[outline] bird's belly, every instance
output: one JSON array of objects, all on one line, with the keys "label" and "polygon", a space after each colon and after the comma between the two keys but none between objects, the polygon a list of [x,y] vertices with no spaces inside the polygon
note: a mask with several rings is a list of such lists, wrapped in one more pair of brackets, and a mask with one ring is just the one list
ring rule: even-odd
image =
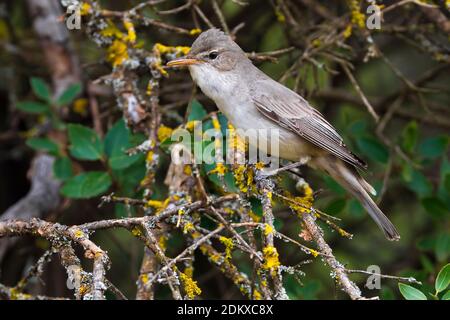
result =
[{"label": "bird's belly", "polygon": [[[278,125],[273,121],[267,118],[259,112],[251,101],[229,101],[216,101],[217,106],[221,110],[236,129],[241,138],[246,138],[251,146],[255,147],[262,151],[286,160],[297,161],[308,156],[314,156],[319,149],[293,132]],[[232,108],[228,107],[232,104]]]}]

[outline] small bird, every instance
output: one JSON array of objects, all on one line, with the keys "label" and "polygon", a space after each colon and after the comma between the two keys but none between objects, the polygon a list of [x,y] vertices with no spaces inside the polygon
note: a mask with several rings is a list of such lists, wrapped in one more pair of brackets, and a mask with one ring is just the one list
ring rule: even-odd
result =
[{"label": "small bird", "polygon": [[359,201],[384,233],[388,240],[399,240],[400,236],[394,226],[378,207],[369,194],[376,195],[375,189],[358,173],[357,169],[366,169],[368,165],[346,147],[341,137],[329,122],[300,95],[272,79],[254,66],[243,50],[225,33],[217,29],[209,29],[199,35],[192,45],[190,52],[186,56],[168,62],[167,66],[187,66],[194,81],[206,95],[214,101],[219,109],[228,119],[234,127],[244,130],[253,129],[279,129],[279,157],[291,161],[300,161],[315,169],[325,172],[340,184]]}]

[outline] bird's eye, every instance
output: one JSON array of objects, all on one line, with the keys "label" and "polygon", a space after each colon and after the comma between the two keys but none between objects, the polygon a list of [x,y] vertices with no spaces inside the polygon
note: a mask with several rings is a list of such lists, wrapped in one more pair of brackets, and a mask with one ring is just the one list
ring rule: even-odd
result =
[{"label": "bird's eye", "polygon": [[217,58],[218,54],[218,52],[216,51],[211,51],[208,56],[209,58],[209,59],[213,60]]}]

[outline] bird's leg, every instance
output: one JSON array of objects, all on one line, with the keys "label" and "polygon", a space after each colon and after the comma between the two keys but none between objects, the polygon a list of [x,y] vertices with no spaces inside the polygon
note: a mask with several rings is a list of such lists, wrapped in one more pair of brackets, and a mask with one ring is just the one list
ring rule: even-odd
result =
[{"label": "bird's leg", "polygon": [[274,170],[263,170],[259,172],[259,173],[261,177],[265,177],[274,176],[284,171],[289,171],[294,168],[296,168],[305,164],[310,160],[310,157],[308,156],[301,158],[300,161],[292,163]]}]

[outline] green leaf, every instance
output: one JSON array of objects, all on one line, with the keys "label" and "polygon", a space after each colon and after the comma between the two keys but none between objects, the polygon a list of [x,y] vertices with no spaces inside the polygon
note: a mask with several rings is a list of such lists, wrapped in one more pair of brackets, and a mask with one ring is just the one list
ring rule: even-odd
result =
[{"label": "green leaf", "polygon": [[122,151],[123,146],[128,147],[129,145],[129,131],[126,127],[124,120],[120,119],[110,128],[105,137],[104,146],[105,154],[109,157],[117,151]]},{"label": "green leaf", "polygon": [[380,296],[381,300],[396,300],[395,295],[392,289],[388,287],[384,287],[381,289]]},{"label": "green leaf", "polygon": [[416,245],[419,250],[426,251],[433,250],[436,246],[436,237],[434,236],[426,236],[428,237],[421,238],[417,241]]},{"label": "green leaf", "polygon": [[356,121],[355,121],[348,126],[347,128],[348,134],[354,137],[356,137],[363,136],[367,131],[367,121],[365,120],[360,119]]},{"label": "green leaf", "polygon": [[401,293],[403,297],[407,300],[427,300],[427,299],[424,293],[423,293],[419,290],[411,286],[401,283],[399,283],[398,286]]},{"label": "green leaf", "polygon": [[55,160],[53,167],[53,172],[56,178],[57,178],[64,181],[71,177],[73,174],[72,162],[71,161],[68,157],[61,157]]},{"label": "green leaf", "polygon": [[446,216],[449,212],[448,208],[446,206],[439,198],[435,197],[428,197],[423,199],[422,200],[422,204],[427,211],[427,212],[436,217],[441,218]]},{"label": "green leaf", "polygon": [[446,204],[449,209],[450,207],[450,163],[448,158],[444,156],[441,162],[440,172],[439,177],[440,175],[440,180],[437,194],[442,201]]},{"label": "green leaf", "polygon": [[[146,168],[145,167],[144,157],[138,161],[131,166],[124,169],[118,170],[113,170],[113,175],[117,181],[121,191],[124,196],[135,197],[135,190],[137,190],[139,186],[140,181],[145,177]],[[155,190],[155,194],[158,192]]]},{"label": "green leaf", "polygon": [[30,101],[23,101],[25,102],[20,102],[16,104],[16,108],[24,112],[35,114],[40,114],[50,111],[49,106],[43,103]]},{"label": "green leaf", "polygon": [[47,138],[31,138],[26,141],[27,145],[35,150],[40,151],[45,151],[53,155],[58,155],[59,151],[59,147],[56,143],[51,140]]},{"label": "green leaf", "polygon": [[190,111],[188,117],[188,121],[198,120],[202,120],[207,114],[206,110],[204,108],[197,100],[193,100],[191,103],[190,107]]},{"label": "green leaf", "polygon": [[435,288],[437,293],[439,293],[447,289],[447,288],[450,284],[450,263],[448,263],[439,272],[435,282]]},{"label": "green leaf", "polygon": [[82,87],[80,83],[76,83],[71,85],[58,97],[57,102],[58,105],[67,105],[71,103],[80,93],[82,89]]},{"label": "green leaf", "polygon": [[408,186],[408,187],[420,197],[426,197],[431,196],[433,191],[433,187],[430,181],[419,171],[413,168],[406,164],[403,170],[402,175]]},{"label": "green leaf", "polygon": [[324,211],[328,214],[332,215],[336,215],[338,214],[345,208],[346,204],[346,200],[345,198],[341,198],[331,201],[327,206]]},{"label": "green leaf", "polygon": [[108,190],[112,183],[110,176],[105,172],[95,171],[91,171],[93,172],[82,173],[74,177],[67,180],[64,185],[61,189],[61,193],[65,196],[69,198],[80,199],[85,199],[94,197],[104,193]]},{"label": "green leaf", "polygon": [[127,168],[136,162],[140,159],[141,159],[145,156],[142,154],[137,154],[131,155],[131,156],[124,153],[120,153],[122,154],[116,155],[114,156],[109,159],[109,164],[112,169],[117,170],[123,169]]},{"label": "green leaf", "polygon": [[111,168],[116,170],[121,169],[127,168],[138,160],[144,156],[141,154],[129,155],[124,152],[131,147],[130,138],[131,140],[131,134],[128,128],[127,128],[123,119],[121,119],[109,130],[105,138],[104,144],[105,148],[105,152],[109,158],[108,160]]},{"label": "green leaf", "polygon": [[402,146],[404,150],[410,153],[412,153],[417,143],[418,137],[419,135],[417,122],[416,121],[412,121],[408,123],[408,125],[403,129],[402,134]]},{"label": "green leaf", "polygon": [[432,261],[426,256],[428,255],[423,254],[420,256],[420,260],[424,270],[425,271],[428,273],[434,273],[434,265]]},{"label": "green leaf", "polygon": [[386,164],[388,162],[389,154],[388,150],[385,146],[375,139],[370,137],[362,137],[356,140],[358,146],[362,153],[373,160]]},{"label": "green leaf", "polygon": [[349,212],[352,216],[360,218],[365,216],[365,210],[360,203],[360,202],[355,199],[351,199],[349,202],[348,209]]},{"label": "green leaf", "polygon": [[441,300],[450,300],[450,290],[449,290],[442,296]]},{"label": "green leaf", "polygon": [[46,101],[51,101],[51,92],[49,87],[42,78],[31,78],[31,79],[30,83],[33,91],[36,96]]},{"label": "green leaf", "polygon": [[450,234],[444,232],[437,235],[435,239],[434,250],[434,252],[438,261],[446,261],[448,256],[450,253]]},{"label": "green leaf", "polygon": [[435,158],[440,156],[445,153],[448,145],[449,140],[447,136],[438,136],[436,137],[432,137],[425,140],[420,144],[418,150],[421,155],[426,158]]},{"label": "green leaf", "polygon": [[445,189],[448,190],[446,191],[450,193],[450,174],[446,174],[444,179],[444,183],[443,183],[445,187]]},{"label": "green leaf", "polygon": [[344,196],[346,193],[345,189],[333,179],[331,177],[327,176],[323,176],[323,179],[328,188],[330,189],[338,195]]},{"label": "green leaf", "polygon": [[68,124],[68,130],[69,140],[71,144],[70,149],[71,154],[76,158],[82,160],[98,160],[102,158],[102,144],[98,136],[95,131],[87,127],[77,124]]}]

